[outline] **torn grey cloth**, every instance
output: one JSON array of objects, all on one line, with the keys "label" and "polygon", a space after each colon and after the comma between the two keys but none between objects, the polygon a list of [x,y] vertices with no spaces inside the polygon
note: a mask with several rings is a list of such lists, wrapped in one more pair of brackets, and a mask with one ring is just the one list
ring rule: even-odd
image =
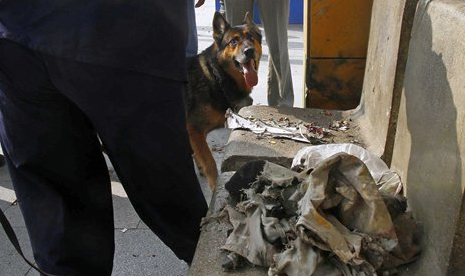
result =
[{"label": "torn grey cloth", "polygon": [[[236,194],[238,190],[232,188],[239,184],[241,188],[240,200],[227,205],[224,211],[228,214],[227,219],[233,229],[222,249],[236,253],[255,265],[269,267],[268,276],[282,275],[295,276],[307,275],[316,276],[332,275],[351,276],[362,276],[375,275],[382,271],[387,276],[397,266],[413,261],[420,251],[416,239],[418,229],[410,213],[406,212],[406,201],[403,197],[380,192],[366,165],[357,157],[344,153],[339,153],[320,162],[313,168],[305,170],[299,173],[269,162],[258,163],[261,170],[249,170],[256,175],[246,175],[245,171],[240,170],[235,174],[242,174],[240,178],[231,177],[232,182],[226,184],[227,190],[232,189]],[[240,183],[241,179],[256,179],[250,183]]]}]

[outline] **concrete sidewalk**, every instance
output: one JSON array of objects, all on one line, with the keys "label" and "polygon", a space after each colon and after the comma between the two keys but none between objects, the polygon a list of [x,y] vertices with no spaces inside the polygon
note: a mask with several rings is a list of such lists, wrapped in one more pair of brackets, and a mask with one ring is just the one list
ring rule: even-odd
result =
[{"label": "concrete sidewalk", "polygon": [[[188,268],[184,262],[178,260],[174,255],[143,223],[133,209],[109,162],[108,163],[113,182],[112,184],[115,219],[115,239],[116,249],[114,261],[114,270],[113,275],[118,276],[136,275],[153,276],[187,276]],[[0,207],[12,224],[18,236],[23,249],[28,257],[32,259],[28,236],[19,207],[15,203],[16,198],[12,186],[11,180],[6,167],[1,167],[0,172]],[[303,101],[303,36],[302,25],[289,25],[289,43],[291,67],[293,76],[295,99],[295,107],[302,107]],[[0,230],[0,276],[35,276],[40,275],[28,267],[21,259],[7,239],[3,230]],[[213,42],[211,22],[213,17],[215,4],[213,0],[207,0],[204,6],[196,10],[199,41],[199,50],[203,50]],[[268,65],[268,50],[265,42],[259,73],[259,83],[252,94],[255,104],[266,105],[266,84]],[[221,129],[212,132],[207,138],[219,168],[224,154],[224,147],[229,135],[229,130]],[[209,203],[211,196],[206,178],[199,176],[203,191]]]}]

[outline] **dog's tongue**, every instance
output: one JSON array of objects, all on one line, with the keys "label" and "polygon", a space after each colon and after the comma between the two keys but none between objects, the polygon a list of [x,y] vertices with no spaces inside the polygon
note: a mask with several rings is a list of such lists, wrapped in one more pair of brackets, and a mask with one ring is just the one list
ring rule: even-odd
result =
[{"label": "dog's tongue", "polygon": [[258,79],[257,72],[254,67],[254,62],[255,61],[251,60],[246,64],[242,64],[243,69],[244,73],[244,77],[247,85],[250,89],[251,88],[258,84]]}]

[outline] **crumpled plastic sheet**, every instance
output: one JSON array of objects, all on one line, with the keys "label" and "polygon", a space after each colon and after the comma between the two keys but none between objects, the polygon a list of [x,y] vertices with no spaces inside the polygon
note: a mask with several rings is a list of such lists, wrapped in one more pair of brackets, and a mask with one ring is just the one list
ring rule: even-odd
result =
[{"label": "crumpled plastic sheet", "polygon": [[348,143],[342,143],[340,144],[329,144],[306,147],[298,151],[293,160],[292,167],[300,166],[306,169],[315,167],[318,163],[331,156],[337,153],[344,152],[357,157],[362,161],[363,161],[368,168],[377,185],[381,186],[380,190],[393,194],[399,194],[402,189],[401,179],[397,173],[389,169],[388,167],[381,159],[365,149],[357,145]]},{"label": "crumpled plastic sheet", "polygon": [[255,121],[252,121],[237,114],[228,109],[226,113],[226,127],[230,129],[246,129],[251,131],[256,134],[264,136],[267,135],[276,138],[284,138],[298,141],[313,144],[320,144],[322,143],[320,135],[315,135],[311,133],[302,125],[295,127],[273,126],[265,123],[259,120]]},{"label": "crumpled plastic sheet", "polygon": [[234,228],[222,248],[241,256],[254,265],[269,267],[268,276],[286,275],[291,276],[349,276],[392,275],[398,266],[413,261],[420,252],[417,241],[418,229],[410,213],[406,211],[406,199],[399,195],[395,196],[379,190],[366,164],[356,156],[342,152],[331,156],[306,169],[299,173],[266,161],[261,161],[256,177],[245,174],[251,170],[238,171],[225,186],[228,190],[237,185],[242,186],[241,179],[257,179],[242,189],[241,199],[237,202],[226,205],[223,211],[223,218]]}]

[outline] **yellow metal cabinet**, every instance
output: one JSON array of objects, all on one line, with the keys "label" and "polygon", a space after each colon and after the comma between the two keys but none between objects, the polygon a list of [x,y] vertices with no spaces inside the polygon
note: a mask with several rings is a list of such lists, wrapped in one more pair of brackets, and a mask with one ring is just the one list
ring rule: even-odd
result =
[{"label": "yellow metal cabinet", "polygon": [[306,107],[329,109],[340,109],[345,110],[355,108],[359,102],[362,89],[371,16],[372,0],[306,0],[304,8],[306,57],[305,100]]}]

